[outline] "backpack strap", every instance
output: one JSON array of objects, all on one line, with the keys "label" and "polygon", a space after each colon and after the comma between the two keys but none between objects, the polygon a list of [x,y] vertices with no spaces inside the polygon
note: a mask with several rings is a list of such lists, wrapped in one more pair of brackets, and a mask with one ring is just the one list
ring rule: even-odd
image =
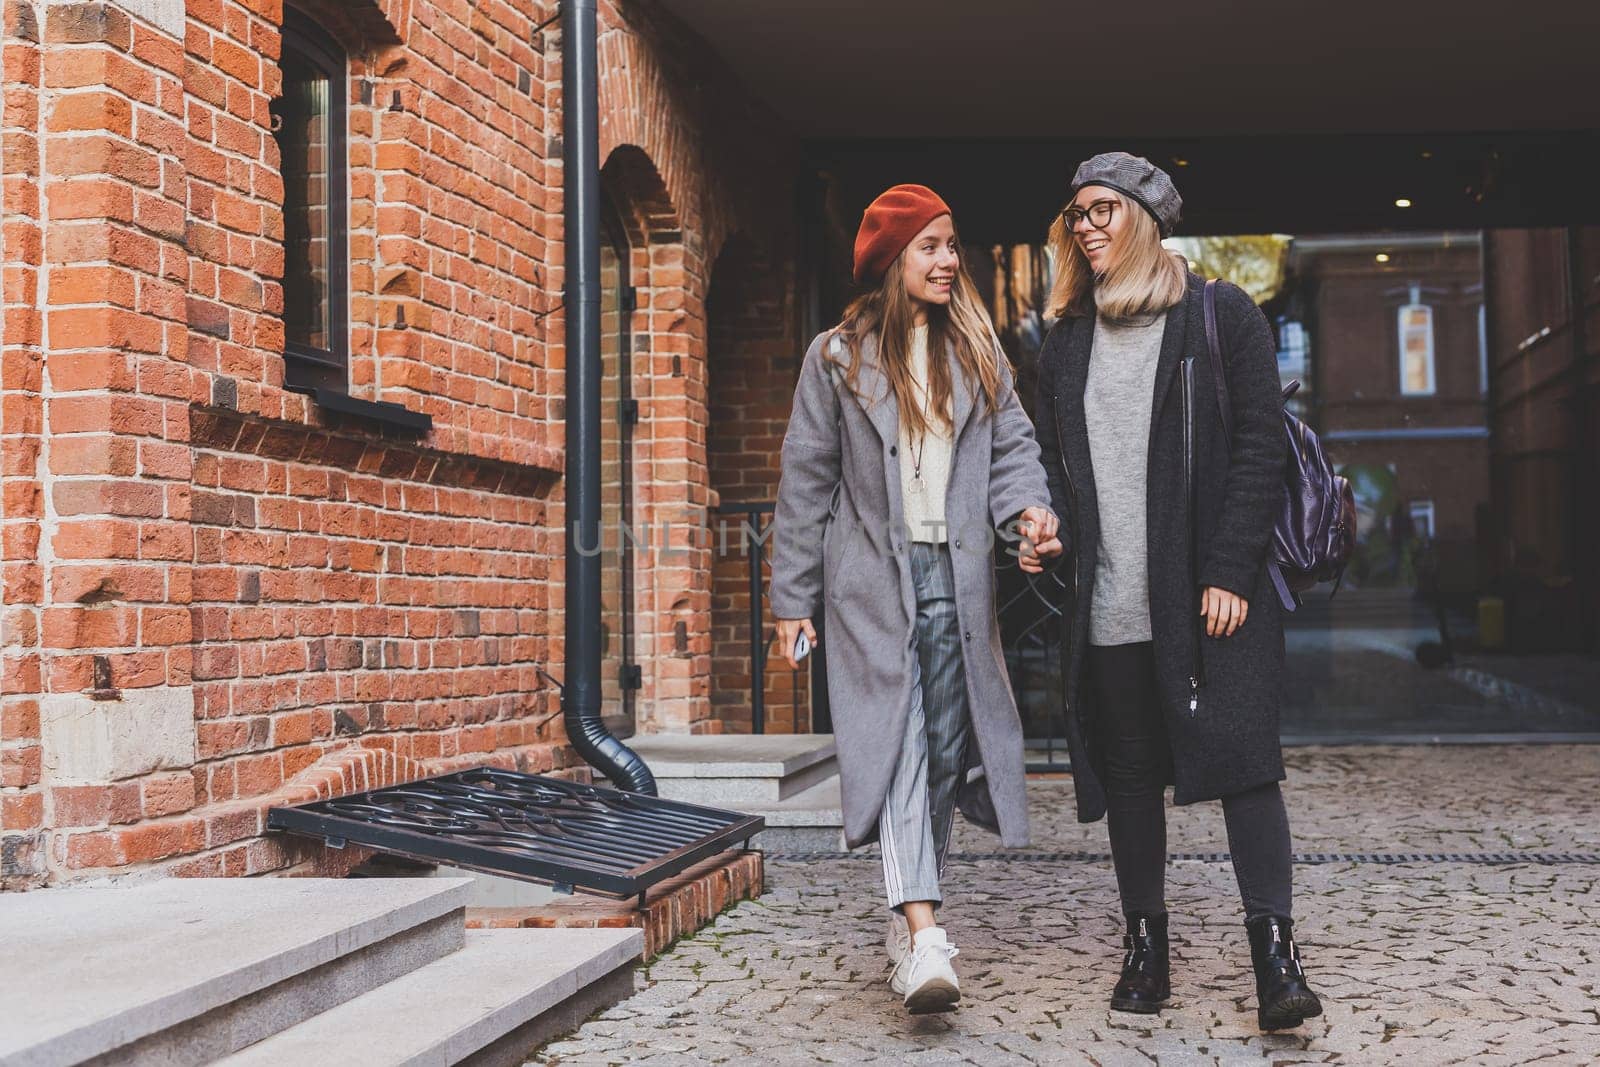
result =
[{"label": "backpack strap", "polygon": [[1231,447],[1233,432],[1232,415],[1224,366],[1222,358],[1216,309],[1216,288],[1218,280],[1214,278],[1205,281],[1203,295],[1203,317],[1211,372],[1226,440]]},{"label": "backpack strap", "polygon": [[[1210,279],[1205,282],[1203,294],[1204,325],[1210,366],[1216,394],[1219,413],[1224,429],[1224,438],[1231,450],[1233,436],[1233,422],[1225,371],[1222,359],[1216,308],[1216,293],[1217,279]],[[1269,553],[1266,569],[1283,607],[1291,612],[1297,609],[1299,602],[1297,596],[1290,590],[1279,563]]]}]

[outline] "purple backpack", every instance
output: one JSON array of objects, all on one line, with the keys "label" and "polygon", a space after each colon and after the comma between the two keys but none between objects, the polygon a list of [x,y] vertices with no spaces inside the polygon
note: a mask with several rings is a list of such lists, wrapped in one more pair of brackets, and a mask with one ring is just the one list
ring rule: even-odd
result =
[{"label": "purple backpack", "polygon": [[[1285,609],[1293,612],[1298,605],[1298,594],[1323,581],[1339,580],[1354,548],[1356,529],[1356,508],[1350,481],[1336,473],[1315,432],[1285,409],[1282,415],[1290,449],[1285,475],[1285,497],[1273,530],[1273,556],[1267,567]],[[1206,281],[1203,297],[1205,327],[1210,364],[1226,439],[1232,445],[1232,417],[1221,355],[1215,305],[1216,279]],[[1293,395],[1301,384],[1294,380],[1283,391],[1284,400]]]}]

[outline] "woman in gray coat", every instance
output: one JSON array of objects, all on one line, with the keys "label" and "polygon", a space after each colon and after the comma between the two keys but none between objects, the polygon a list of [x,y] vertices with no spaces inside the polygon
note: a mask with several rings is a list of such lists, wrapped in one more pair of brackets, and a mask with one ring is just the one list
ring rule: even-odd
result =
[{"label": "woman in gray coat", "polygon": [[1275,348],[1266,320],[1245,292],[1224,282],[1217,287],[1217,327],[1234,429],[1227,438],[1207,357],[1202,281],[1160,243],[1176,222],[1182,202],[1167,175],[1144,159],[1110,152],[1082,164],[1073,181],[1070,202],[1050,232],[1058,272],[1049,311],[1060,318],[1042,348],[1037,422],[1054,502],[1076,564],[1064,632],[1069,742],[1080,820],[1092,821],[1109,812],[1110,843],[1127,926],[1127,955],[1110,1003],[1117,1010],[1155,1013],[1169,997],[1164,788],[1173,783],[1176,804],[1221,799],[1256,972],[1259,1024],[1266,1030],[1290,1028],[1323,1010],[1306,982],[1292,937],[1290,835],[1279,783],[1284,776],[1277,728],[1285,658],[1280,609],[1266,566],[1269,540],[1283,497],[1286,453]]},{"label": "woman in gray coat", "polygon": [[934,918],[955,806],[1014,846],[1028,843],[1021,727],[1006,671],[994,601],[993,549],[997,527],[1024,539],[1015,552],[1025,570],[1040,571],[1040,558],[1061,551],[1037,444],[981,300],[961,261],[949,207],[923,186],[901,185],[888,190],[865,211],[855,247],[855,280],[873,288],[848,308],[840,325],[816,338],[804,357],[784,444],[775,519],[770,598],[782,654],[795,665],[798,641],[816,644],[815,618],[822,615],[848,845],[880,841],[890,908],[891,985],[913,1013],[950,1010],[960,998],[951,945]]}]

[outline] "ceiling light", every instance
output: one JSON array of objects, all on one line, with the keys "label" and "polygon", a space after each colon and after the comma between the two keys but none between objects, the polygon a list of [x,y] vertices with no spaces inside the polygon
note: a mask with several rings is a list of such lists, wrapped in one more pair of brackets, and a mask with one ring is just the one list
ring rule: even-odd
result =
[{"label": "ceiling light", "polygon": [[1410,208],[1412,205],[1412,201],[1407,198],[1398,198],[1393,202],[1397,208]]},{"label": "ceiling light", "polygon": [[1179,157],[1174,157],[1173,162],[1179,167],[1185,167],[1189,166],[1189,160]]},{"label": "ceiling light", "polygon": [[1391,258],[1389,254],[1380,252],[1381,253],[1376,254],[1375,259],[1378,263],[1388,263]]}]

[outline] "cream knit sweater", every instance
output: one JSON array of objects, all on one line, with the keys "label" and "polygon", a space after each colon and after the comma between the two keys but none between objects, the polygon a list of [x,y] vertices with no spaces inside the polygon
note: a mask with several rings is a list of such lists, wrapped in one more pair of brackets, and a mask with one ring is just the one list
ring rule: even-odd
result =
[{"label": "cream knit sweater", "polygon": [[[908,531],[912,541],[938,543],[947,541],[945,502],[953,446],[948,427],[929,417],[930,431],[915,442],[903,425],[899,431],[898,450],[903,509]],[[926,416],[929,402],[928,328],[924,325],[913,329],[911,337],[910,370],[918,400]]]}]

